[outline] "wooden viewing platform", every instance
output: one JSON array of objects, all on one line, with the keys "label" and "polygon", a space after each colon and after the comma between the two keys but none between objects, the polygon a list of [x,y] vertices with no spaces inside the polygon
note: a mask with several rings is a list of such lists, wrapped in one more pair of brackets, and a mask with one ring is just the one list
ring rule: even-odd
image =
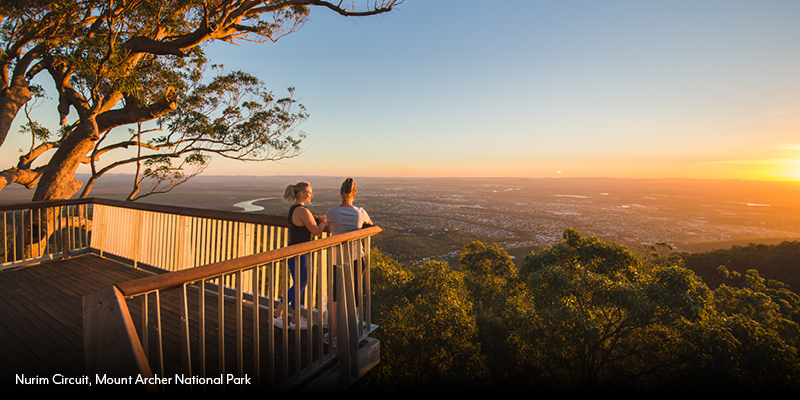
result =
[{"label": "wooden viewing platform", "polygon": [[[379,341],[368,336],[377,327],[371,324],[369,286],[370,237],[380,232],[378,226],[288,247],[285,218],[114,201],[105,199],[85,199],[50,202],[0,205],[4,226],[0,266],[0,374],[1,384],[53,390],[56,377],[71,379],[71,387],[59,386],[58,391],[97,389],[96,377],[123,378],[99,386],[108,390],[119,390],[126,377],[143,377],[161,384],[155,386],[132,382],[132,389],[171,391],[245,391],[338,390],[350,385],[379,363]],[[291,278],[286,264],[306,256],[309,281],[304,295],[295,290],[295,300],[305,305],[301,311],[310,329],[275,329],[272,316],[278,298],[287,299]],[[326,333],[338,338],[338,347],[329,346],[323,338]],[[239,379],[231,384],[219,377]],[[338,334],[327,331],[334,326]]]}]

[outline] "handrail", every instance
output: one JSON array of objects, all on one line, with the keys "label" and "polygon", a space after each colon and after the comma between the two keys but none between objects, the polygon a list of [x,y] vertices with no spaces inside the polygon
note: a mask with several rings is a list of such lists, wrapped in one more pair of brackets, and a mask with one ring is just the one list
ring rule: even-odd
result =
[{"label": "handrail", "polygon": [[371,227],[348,233],[308,242],[293,245],[262,253],[255,254],[184,270],[151,276],[117,284],[116,286],[124,296],[133,296],[144,293],[157,290],[165,291],[179,286],[187,282],[191,282],[210,277],[225,274],[256,265],[282,260],[298,254],[308,253],[314,250],[377,234],[383,230],[379,227]]},{"label": "handrail", "polygon": [[30,202],[10,203],[0,204],[0,212],[5,211],[14,211],[26,209],[31,209],[53,207],[58,206],[75,205],[91,203],[91,199],[68,199],[66,200],[53,200]]},{"label": "handrail", "polygon": [[137,210],[148,211],[203,218],[213,218],[224,219],[235,222],[244,222],[266,224],[274,226],[289,227],[287,218],[281,216],[206,209],[148,203],[142,203],[102,198],[84,198],[78,199],[54,200],[0,204],[0,211],[13,211],[71,205],[92,204],[99,204]]}]

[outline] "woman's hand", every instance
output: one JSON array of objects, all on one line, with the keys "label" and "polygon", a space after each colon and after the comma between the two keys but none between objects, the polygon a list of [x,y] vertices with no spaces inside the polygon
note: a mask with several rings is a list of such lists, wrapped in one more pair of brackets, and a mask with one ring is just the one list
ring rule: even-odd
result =
[{"label": "woman's hand", "polygon": [[324,229],[321,225],[326,223],[324,222],[317,222],[317,218],[327,218],[325,217],[317,217],[312,214],[309,210],[303,207],[294,213],[293,219],[296,218],[295,222],[296,226],[301,224],[307,228],[314,236],[320,236]]}]

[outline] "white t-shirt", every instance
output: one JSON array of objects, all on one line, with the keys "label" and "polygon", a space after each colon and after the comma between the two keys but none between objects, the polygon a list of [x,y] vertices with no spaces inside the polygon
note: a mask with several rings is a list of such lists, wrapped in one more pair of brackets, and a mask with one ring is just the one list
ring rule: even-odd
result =
[{"label": "white t-shirt", "polygon": [[362,207],[348,206],[339,206],[328,209],[326,214],[327,224],[330,228],[331,234],[336,235],[354,231],[360,229],[365,223],[370,224],[372,223],[366,211]]},{"label": "white t-shirt", "polygon": [[[339,206],[328,209],[326,214],[327,224],[330,229],[331,235],[333,236],[358,230],[365,224],[373,224],[367,213],[362,207],[348,206]],[[354,261],[363,256],[363,249],[352,249],[351,254]],[[333,260],[336,265],[339,261],[339,253],[336,247],[333,250]]]}]

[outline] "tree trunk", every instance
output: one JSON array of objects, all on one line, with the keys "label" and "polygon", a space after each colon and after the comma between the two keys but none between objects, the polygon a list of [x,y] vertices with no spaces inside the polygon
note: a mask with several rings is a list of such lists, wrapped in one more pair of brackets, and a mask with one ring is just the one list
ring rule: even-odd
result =
[{"label": "tree trunk", "polygon": [[27,86],[14,86],[0,90],[0,147],[2,146],[11,128],[13,122],[18,112],[31,98],[31,94]]},{"label": "tree trunk", "polygon": [[31,201],[38,201],[64,199],[68,199],[80,189],[83,184],[74,177],[78,167],[94,147],[95,142],[100,137],[94,117],[84,119],[74,132],[64,139],[61,145],[43,170],[42,174],[33,197]]}]

